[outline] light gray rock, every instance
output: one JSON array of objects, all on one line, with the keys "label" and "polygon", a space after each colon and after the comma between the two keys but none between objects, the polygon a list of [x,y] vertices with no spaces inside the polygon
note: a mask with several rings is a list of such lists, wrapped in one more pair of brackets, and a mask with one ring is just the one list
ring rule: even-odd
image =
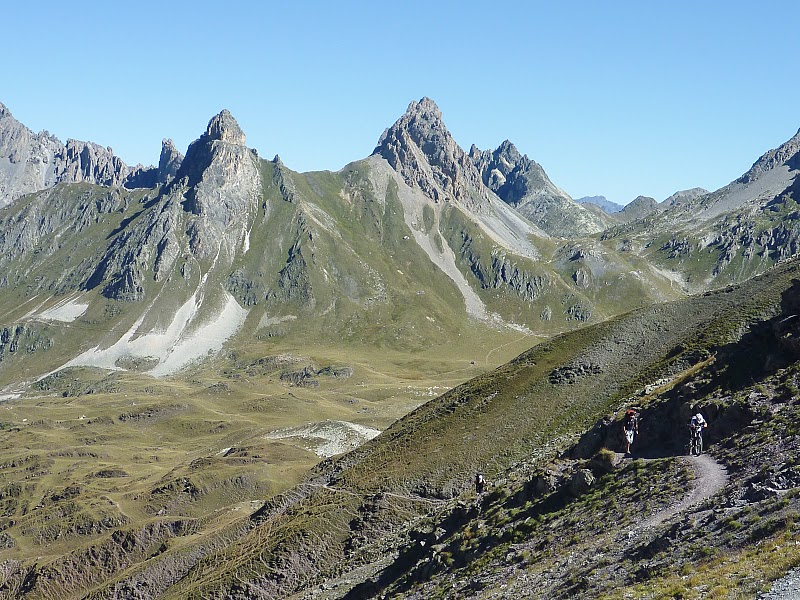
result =
[{"label": "light gray rock", "polygon": [[162,146],[157,175],[157,183],[162,184],[167,183],[173,179],[179,170],[184,157],[175,147],[172,139],[163,139]]},{"label": "light gray rock", "polygon": [[36,134],[19,122],[4,105],[0,103],[0,207],[7,205],[24,195],[46,189],[62,182],[85,182],[107,186],[122,186],[132,175],[139,181],[146,181],[148,177],[142,177],[143,167],[128,167],[112,150],[93,143],[69,139],[65,145],[46,131]]},{"label": "light gray rock", "polygon": [[594,484],[596,480],[595,477],[589,469],[580,469],[574,473],[569,482],[569,490],[571,494],[577,497],[582,495],[588,492]]},{"label": "light gray rock", "polygon": [[441,111],[431,99],[426,97],[417,102],[412,102],[403,116],[382,135],[373,153],[382,156],[403,178],[409,186],[420,189],[427,196],[438,202],[449,200],[459,202],[474,210],[479,209],[481,203],[488,200],[488,190],[483,184],[480,173],[467,155],[457,144],[443,123]]}]

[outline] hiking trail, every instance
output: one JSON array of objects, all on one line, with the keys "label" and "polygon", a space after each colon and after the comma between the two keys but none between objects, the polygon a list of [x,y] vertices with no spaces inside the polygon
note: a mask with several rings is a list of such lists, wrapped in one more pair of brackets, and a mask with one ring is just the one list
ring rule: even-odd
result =
[{"label": "hiking trail", "polygon": [[636,528],[641,530],[654,527],[685,511],[718,493],[728,483],[728,476],[724,468],[713,458],[707,454],[702,454],[698,456],[686,456],[681,458],[695,471],[695,478],[689,491],[681,501],[653,515],[645,520]]}]

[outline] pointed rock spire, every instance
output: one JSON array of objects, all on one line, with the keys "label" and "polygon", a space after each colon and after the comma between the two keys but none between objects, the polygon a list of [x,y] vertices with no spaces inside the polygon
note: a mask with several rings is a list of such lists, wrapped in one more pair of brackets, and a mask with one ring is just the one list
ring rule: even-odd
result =
[{"label": "pointed rock spire", "polygon": [[476,146],[470,150],[470,157],[480,174],[483,184],[498,195],[502,200],[517,210],[531,221],[549,234],[561,237],[581,236],[596,233],[606,228],[606,224],[603,219],[575,203],[572,198],[551,181],[541,165],[520,152],[511,141],[505,139],[495,151],[480,151]]},{"label": "pointed rock spire", "polygon": [[164,139],[162,142],[162,148],[159,162],[157,178],[158,183],[165,183],[175,177],[180,167],[184,157],[176,148],[172,139]]},{"label": "pointed rock spire", "polygon": [[418,188],[429,197],[436,201],[452,200],[473,203],[488,198],[488,190],[482,185],[479,174],[467,155],[457,144],[442,121],[442,114],[438,107],[430,98],[425,97],[417,102],[411,102],[403,116],[382,135],[373,153],[382,156],[403,178],[409,186]]},{"label": "pointed rock spire", "polygon": [[229,143],[239,145],[246,145],[246,137],[236,120],[227,109],[223,109],[220,113],[211,119],[208,125],[205,135],[211,140],[218,140]]}]

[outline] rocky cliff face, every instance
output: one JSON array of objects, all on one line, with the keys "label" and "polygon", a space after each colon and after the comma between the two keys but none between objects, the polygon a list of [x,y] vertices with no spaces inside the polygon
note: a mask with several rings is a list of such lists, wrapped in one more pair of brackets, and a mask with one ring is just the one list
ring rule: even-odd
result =
[{"label": "rocky cliff face", "polygon": [[[163,280],[168,277],[180,254],[198,261],[207,261],[206,269],[218,264],[230,264],[237,253],[245,248],[250,223],[260,194],[260,182],[255,156],[245,145],[245,135],[231,114],[225,109],[209,122],[206,132],[188,148],[186,157],[182,159],[170,141],[165,141],[157,177],[167,183],[154,201],[161,209],[147,211],[141,220],[129,227],[116,238],[89,282],[90,288],[104,282],[103,294],[118,300],[133,301],[144,299],[145,279]],[[185,264],[182,269],[185,278],[191,266]]]},{"label": "rocky cliff face", "polygon": [[506,140],[494,151],[481,151],[473,145],[468,155],[481,174],[483,183],[503,200],[549,234],[561,237],[571,237],[587,235],[604,230],[611,222],[577,204],[570,196],[553,184],[541,166],[526,155],[522,155],[510,141]]},{"label": "rocky cliff face", "polygon": [[65,145],[46,131],[36,134],[16,120],[5,106],[0,103],[0,207],[9,204],[21,196],[51,187],[62,182],[86,182],[106,186],[121,186],[130,181],[147,181],[147,177],[140,179],[147,169],[140,166],[128,167],[110,148],[104,148],[96,144],[69,139]]},{"label": "rocky cliff face", "polygon": [[475,211],[488,197],[488,193],[474,164],[454,140],[442,121],[442,115],[437,105],[429,98],[423,98],[418,102],[412,102],[403,116],[382,135],[373,153],[382,156],[403,178],[410,187],[420,189],[423,193],[437,202],[450,200],[458,202]]},{"label": "rocky cliff face", "polygon": [[172,139],[164,139],[162,142],[162,148],[157,173],[157,183],[164,184],[173,179],[179,170],[181,166],[184,157],[175,147]]}]

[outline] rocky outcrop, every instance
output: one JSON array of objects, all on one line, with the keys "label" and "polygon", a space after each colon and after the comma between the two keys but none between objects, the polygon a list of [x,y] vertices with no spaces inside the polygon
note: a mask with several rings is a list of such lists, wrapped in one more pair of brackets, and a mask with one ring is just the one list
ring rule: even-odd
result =
[{"label": "rocky outcrop", "polygon": [[23,195],[49,188],[61,182],[85,182],[106,186],[121,186],[129,182],[148,182],[148,177],[142,174],[147,170],[140,166],[128,167],[112,150],[93,143],[69,139],[65,145],[46,131],[36,134],[16,120],[5,106],[0,103],[0,207],[7,205]]},{"label": "rocky outcrop", "polygon": [[0,331],[0,362],[2,362],[6,356],[16,353],[22,353],[31,354],[39,350],[45,350],[53,345],[54,342],[52,338],[45,335],[35,327],[25,324],[1,328]]},{"label": "rocky outcrop", "polygon": [[173,179],[179,170],[184,157],[176,148],[171,138],[162,140],[162,146],[157,173],[157,183],[162,184],[167,183]]},{"label": "rocky outcrop", "polygon": [[786,165],[793,170],[800,168],[800,128],[797,133],[786,142],[777,148],[769,151],[760,157],[746,173],[739,178],[736,182],[745,184],[759,179],[763,174],[776,168],[777,167]]},{"label": "rocky outcrop", "polygon": [[479,209],[482,202],[488,200],[488,190],[483,184],[480,174],[470,159],[455,141],[443,123],[441,111],[431,99],[426,97],[417,102],[412,102],[403,116],[382,135],[373,153],[382,156],[403,178],[410,187],[419,189],[427,196],[437,202],[443,202],[449,200],[461,203],[473,210]]},{"label": "rocky outcrop", "polygon": [[506,140],[494,151],[481,151],[473,145],[468,155],[481,174],[483,183],[503,200],[549,234],[562,237],[574,237],[596,233],[605,229],[611,222],[592,212],[573,201],[571,197],[552,183],[541,165],[521,154],[511,142]]},{"label": "rocky outcrop", "polygon": [[123,301],[140,301],[146,296],[146,279],[160,281],[169,278],[181,255],[199,260],[213,261],[210,265],[229,265],[244,246],[246,236],[260,197],[260,178],[254,154],[244,146],[245,135],[231,114],[225,110],[210,120],[205,133],[189,147],[185,158],[180,157],[169,140],[164,141],[158,176],[166,183],[154,201],[160,207],[146,212],[143,218],[121,232],[108,249],[102,261],[86,285],[92,288],[102,283],[104,296]]},{"label": "rocky outcrop", "polygon": [[525,268],[512,258],[503,253],[496,251],[492,253],[490,261],[482,260],[481,256],[474,250],[474,240],[469,236],[465,234],[460,251],[461,257],[478,280],[483,289],[499,289],[504,287],[523,300],[529,302],[535,300],[551,287],[552,282],[546,274],[534,273]]}]

